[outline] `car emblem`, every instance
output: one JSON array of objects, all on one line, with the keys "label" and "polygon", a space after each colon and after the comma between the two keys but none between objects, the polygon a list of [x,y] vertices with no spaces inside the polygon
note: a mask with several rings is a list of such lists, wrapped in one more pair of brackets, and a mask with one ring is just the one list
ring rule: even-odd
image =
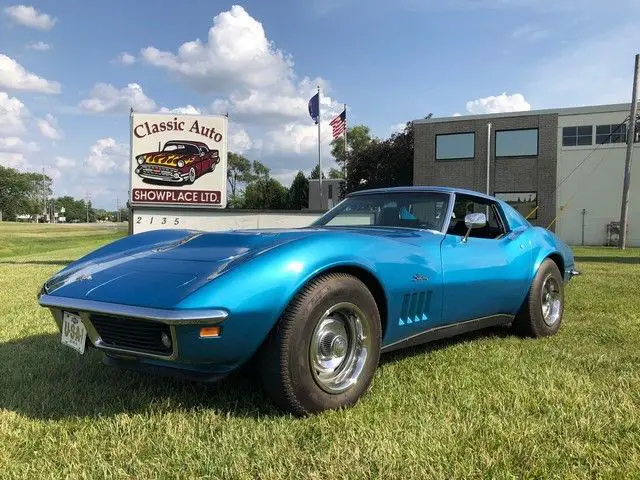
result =
[{"label": "car emblem", "polygon": [[415,274],[412,278],[414,282],[422,282],[428,280],[428,277],[418,273],[419,274]]},{"label": "car emblem", "polygon": [[84,281],[91,280],[92,278],[91,274],[82,274],[84,275],[80,275],[77,279],[77,281]]}]

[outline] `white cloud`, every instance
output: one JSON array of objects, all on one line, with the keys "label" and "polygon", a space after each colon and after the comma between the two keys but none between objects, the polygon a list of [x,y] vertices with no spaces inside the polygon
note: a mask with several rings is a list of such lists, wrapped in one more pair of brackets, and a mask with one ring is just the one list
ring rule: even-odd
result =
[{"label": "white cloud", "polygon": [[75,167],[76,165],[76,161],[65,157],[57,156],[55,159],[55,163],[56,167],[61,168],[68,168]]},{"label": "white cloud", "polygon": [[18,137],[13,136],[11,137],[0,137],[0,151],[9,152],[34,152],[39,150],[37,143],[33,142],[28,142]]},{"label": "white cloud", "polygon": [[238,154],[242,154],[253,147],[253,143],[247,132],[240,125],[234,124],[229,124],[228,146],[228,150]]},{"label": "white cloud", "polygon": [[43,93],[60,93],[60,84],[54,81],[50,81],[36,75],[27,71],[17,62],[13,59],[0,53],[0,88],[31,91]]},{"label": "white cloud", "polygon": [[275,48],[266,36],[262,24],[249,15],[242,6],[234,5],[230,11],[223,12],[214,17],[213,26],[209,29],[207,41],[203,43],[200,39],[189,41],[181,45],[175,53],[160,50],[154,47],[148,47],[141,50],[141,56],[148,64],[165,69],[191,84],[199,91],[225,93],[241,88],[260,89],[273,86],[290,80],[292,62],[283,52]]},{"label": "white cloud", "polygon": [[406,123],[405,122],[401,122],[390,126],[389,130],[389,134],[402,133],[406,127]]},{"label": "white cloud", "polygon": [[26,48],[29,49],[39,51],[47,51],[51,49],[50,45],[44,42],[40,41],[36,42],[31,42],[27,44],[26,43]]},{"label": "white cloud", "polygon": [[130,83],[125,87],[118,89],[111,84],[103,83],[98,83],[91,89],[90,98],[83,100],[79,103],[80,108],[93,113],[127,113],[131,107],[136,111],[143,112],[148,112],[156,109],[156,103],[144,94],[142,87],[136,83]]},{"label": "white cloud", "polygon": [[136,57],[133,55],[127,52],[121,52],[116,59],[116,62],[120,63],[124,65],[133,65],[136,61]]},{"label": "white cloud", "polygon": [[517,93],[510,95],[503,93],[501,95],[495,96],[491,96],[470,101],[467,102],[466,107],[468,113],[473,114],[485,114],[509,112],[526,111],[531,110],[531,105],[527,102],[522,94]]},{"label": "white cloud", "polygon": [[[279,169],[271,172],[271,176],[278,181],[285,186],[289,188],[299,171],[302,170],[305,176],[309,177],[312,169]],[[323,171],[328,172],[329,168],[327,168],[323,164]]]},{"label": "white cloud", "polygon": [[195,115],[203,113],[202,111],[192,105],[189,104],[183,107],[178,107],[171,109],[166,108],[168,107],[163,107],[159,109],[159,113],[164,113],[187,114],[191,114]]},{"label": "white cloud", "polygon": [[42,30],[50,30],[58,20],[47,14],[38,12],[34,7],[23,5],[15,5],[4,8],[4,13],[11,18],[13,22],[26,26]]},{"label": "white cloud", "polygon": [[19,153],[4,152],[0,151],[0,165],[10,168],[18,169],[25,166],[26,162],[25,158],[23,154]]},{"label": "white cloud", "polygon": [[88,175],[109,174],[121,174],[124,172],[128,172],[129,166],[128,156],[129,150],[127,145],[118,142],[113,138],[107,137],[97,140],[90,148],[89,153],[85,160],[87,167],[86,171]]},{"label": "white cloud", "polygon": [[26,131],[24,121],[28,115],[28,111],[22,102],[15,97],[10,97],[6,92],[0,92],[0,134],[9,135],[20,135]]},{"label": "white cloud", "polygon": [[515,39],[520,39],[533,42],[541,40],[547,38],[550,34],[548,30],[540,28],[530,24],[522,25],[523,26],[518,27],[512,31],[511,36]]},{"label": "white cloud", "polygon": [[57,140],[61,138],[62,134],[61,130],[57,127],[57,120],[52,114],[47,114],[44,119],[40,118],[36,119],[36,123],[41,135],[45,137],[53,140]]},{"label": "white cloud", "polygon": [[588,37],[583,42],[569,43],[556,54],[547,56],[543,62],[533,65],[529,74],[531,80],[527,86],[527,97],[531,99],[538,108],[546,108],[626,102],[630,101],[633,76],[633,59],[640,41],[640,30],[634,21]]}]

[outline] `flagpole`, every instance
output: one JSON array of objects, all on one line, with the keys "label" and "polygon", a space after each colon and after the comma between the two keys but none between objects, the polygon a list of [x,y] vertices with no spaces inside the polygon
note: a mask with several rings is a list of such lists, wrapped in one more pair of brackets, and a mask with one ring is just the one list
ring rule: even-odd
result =
[{"label": "flagpole", "polygon": [[324,207],[323,206],[322,167],[321,166],[321,109],[320,87],[318,84],[317,88],[318,92],[318,117],[317,121],[318,129],[318,155],[319,177],[319,189],[320,207],[321,211]]},{"label": "flagpole", "polygon": [[343,176],[346,183],[346,174],[347,152],[347,105],[345,102],[344,107],[345,118],[344,133],[344,153],[343,172]]}]

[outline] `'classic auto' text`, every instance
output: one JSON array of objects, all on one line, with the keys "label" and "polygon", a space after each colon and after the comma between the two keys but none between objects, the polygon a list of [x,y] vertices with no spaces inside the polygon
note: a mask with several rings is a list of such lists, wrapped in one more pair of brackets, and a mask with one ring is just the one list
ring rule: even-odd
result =
[{"label": "'classic auto' text", "polygon": [[214,127],[207,127],[200,124],[198,120],[194,120],[190,127],[187,129],[184,121],[178,121],[177,117],[174,117],[174,119],[169,121],[163,121],[156,123],[145,122],[134,127],[134,134],[137,138],[141,138],[158,133],[173,131],[186,131],[200,135],[218,142],[222,142],[222,134],[216,131]]}]

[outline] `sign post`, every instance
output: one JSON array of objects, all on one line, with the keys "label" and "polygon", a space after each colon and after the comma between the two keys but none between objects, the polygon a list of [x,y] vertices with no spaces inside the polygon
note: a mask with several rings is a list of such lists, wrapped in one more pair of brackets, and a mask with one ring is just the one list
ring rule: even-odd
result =
[{"label": "sign post", "polygon": [[[140,114],[131,112],[130,199],[132,218],[147,209],[166,211],[175,218],[176,209],[185,208],[202,210],[205,215],[207,210],[226,208],[228,118],[224,116],[161,114]],[[158,225],[158,228],[181,228],[179,223],[168,225]],[[140,231],[133,221],[131,234]]]}]

